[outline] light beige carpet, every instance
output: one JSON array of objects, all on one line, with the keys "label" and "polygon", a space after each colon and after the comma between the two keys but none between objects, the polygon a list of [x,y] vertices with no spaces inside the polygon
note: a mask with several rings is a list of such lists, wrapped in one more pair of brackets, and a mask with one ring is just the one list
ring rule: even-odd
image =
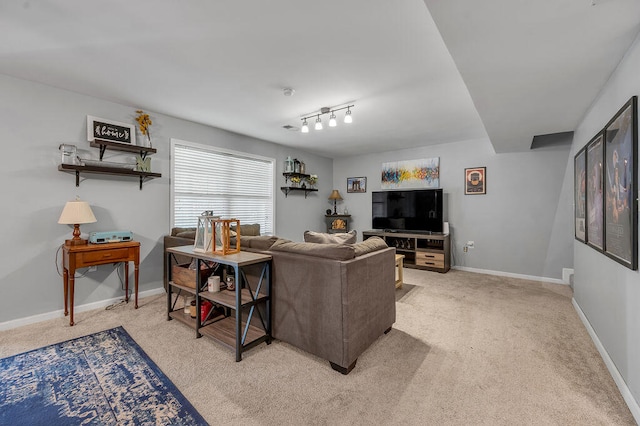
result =
[{"label": "light beige carpet", "polygon": [[328,363],[279,341],[261,345],[245,353],[242,361],[236,364],[233,352],[207,338],[195,339],[195,332],[177,321],[166,321],[166,297],[160,296],[142,299],[138,311],[130,304],[110,310],[98,310],[76,314],[76,326],[69,327],[67,317],[0,332],[0,358],[121,324],[211,424],[272,425],[286,424],[341,425],[398,424],[415,425],[634,425],[634,420],[572,305],[570,287],[452,270],[447,274],[405,269],[405,286],[397,292],[397,320],[392,331],[375,342],[358,360],[356,367],[347,377],[333,371]]}]

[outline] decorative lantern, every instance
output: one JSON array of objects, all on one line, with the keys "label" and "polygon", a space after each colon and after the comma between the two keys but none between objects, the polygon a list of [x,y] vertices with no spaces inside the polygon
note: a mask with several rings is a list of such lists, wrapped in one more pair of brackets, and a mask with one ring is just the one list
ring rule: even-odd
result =
[{"label": "decorative lantern", "polygon": [[284,163],[284,172],[287,173],[293,173],[294,171],[294,161],[290,158],[292,157],[288,156]]},{"label": "decorative lantern", "polygon": [[[224,219],[216,218],[211,220],[213,228],[212,248],[211,252],[217,254],[225,255],[239,253],[240,251],[240,223],[238,219]],[[231,228],[232,223],[235,227],[235,234],[236,240],[235,247],[231,247],[231,240],[232,234]]]},{"label": "decorative lantern", "polygon": [[213,216],[213,211],[204,211],[198,218],[198,224],[196,231],[194,246],[194,252],[203,252],[207,253],[212,251],[212,244],[214,231],[213,227],[214,225],[213,221],[220,218],[217,216]]}]

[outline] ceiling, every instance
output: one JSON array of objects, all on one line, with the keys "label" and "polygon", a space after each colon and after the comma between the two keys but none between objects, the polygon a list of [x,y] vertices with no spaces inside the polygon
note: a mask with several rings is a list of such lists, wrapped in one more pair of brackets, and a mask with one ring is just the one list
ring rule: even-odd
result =
[{"label": "ceiling", "polygon": [[[640,30],[640,0],[569,0],[445,0],[327,0],[320,2],[293,0],[157,0],[30,0],[0,3],[0,73],[82,93],[153,112],[161,113],[233,131],[333,158],[367,152],[376,152],[489,137],[497,153],[529,150],[533,136],[573,130]],[[316,113],[323,107],[337,107],[353,104],[353,123],[327,128],[328,115],[323,116],[325,129],[304,134],[282,128],[287,125],[301,127],[301,117]],[[295,88],[294,96],[284,96],[283,88]]]}]

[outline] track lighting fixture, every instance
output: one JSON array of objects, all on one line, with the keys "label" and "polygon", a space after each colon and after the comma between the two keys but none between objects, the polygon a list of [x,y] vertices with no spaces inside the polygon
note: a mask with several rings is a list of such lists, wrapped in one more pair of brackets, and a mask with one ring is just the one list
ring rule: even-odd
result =
[{"label": "track lighting fixture", "polygon": [[352,117],[350,108],[354,107],[354,104],[332,109],[327,107],[322,107],[319,113],[314,114],[301,118],[302,122],[301,133],[309,133],[309,127],[307,121],[309,119],[316,117],[314,129],[317,130],[322,130],[323,126],[322,121],[320,117],[325,114],[330,114],[329,119],[329,127],[336,127],[337,123],[336,119],[335,112],[346,109],[347,110],[344,119],[344,123],[352,123]]}]

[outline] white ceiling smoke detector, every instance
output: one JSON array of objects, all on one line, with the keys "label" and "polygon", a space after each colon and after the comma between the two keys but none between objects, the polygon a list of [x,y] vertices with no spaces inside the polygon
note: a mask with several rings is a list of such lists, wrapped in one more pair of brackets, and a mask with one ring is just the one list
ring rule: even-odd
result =
[{"label": "white ceiling smoke detector", "polygon": [[291,97],[295,93],[295,89],[291,88],[284,88],[283,91],[284,96]]}]

